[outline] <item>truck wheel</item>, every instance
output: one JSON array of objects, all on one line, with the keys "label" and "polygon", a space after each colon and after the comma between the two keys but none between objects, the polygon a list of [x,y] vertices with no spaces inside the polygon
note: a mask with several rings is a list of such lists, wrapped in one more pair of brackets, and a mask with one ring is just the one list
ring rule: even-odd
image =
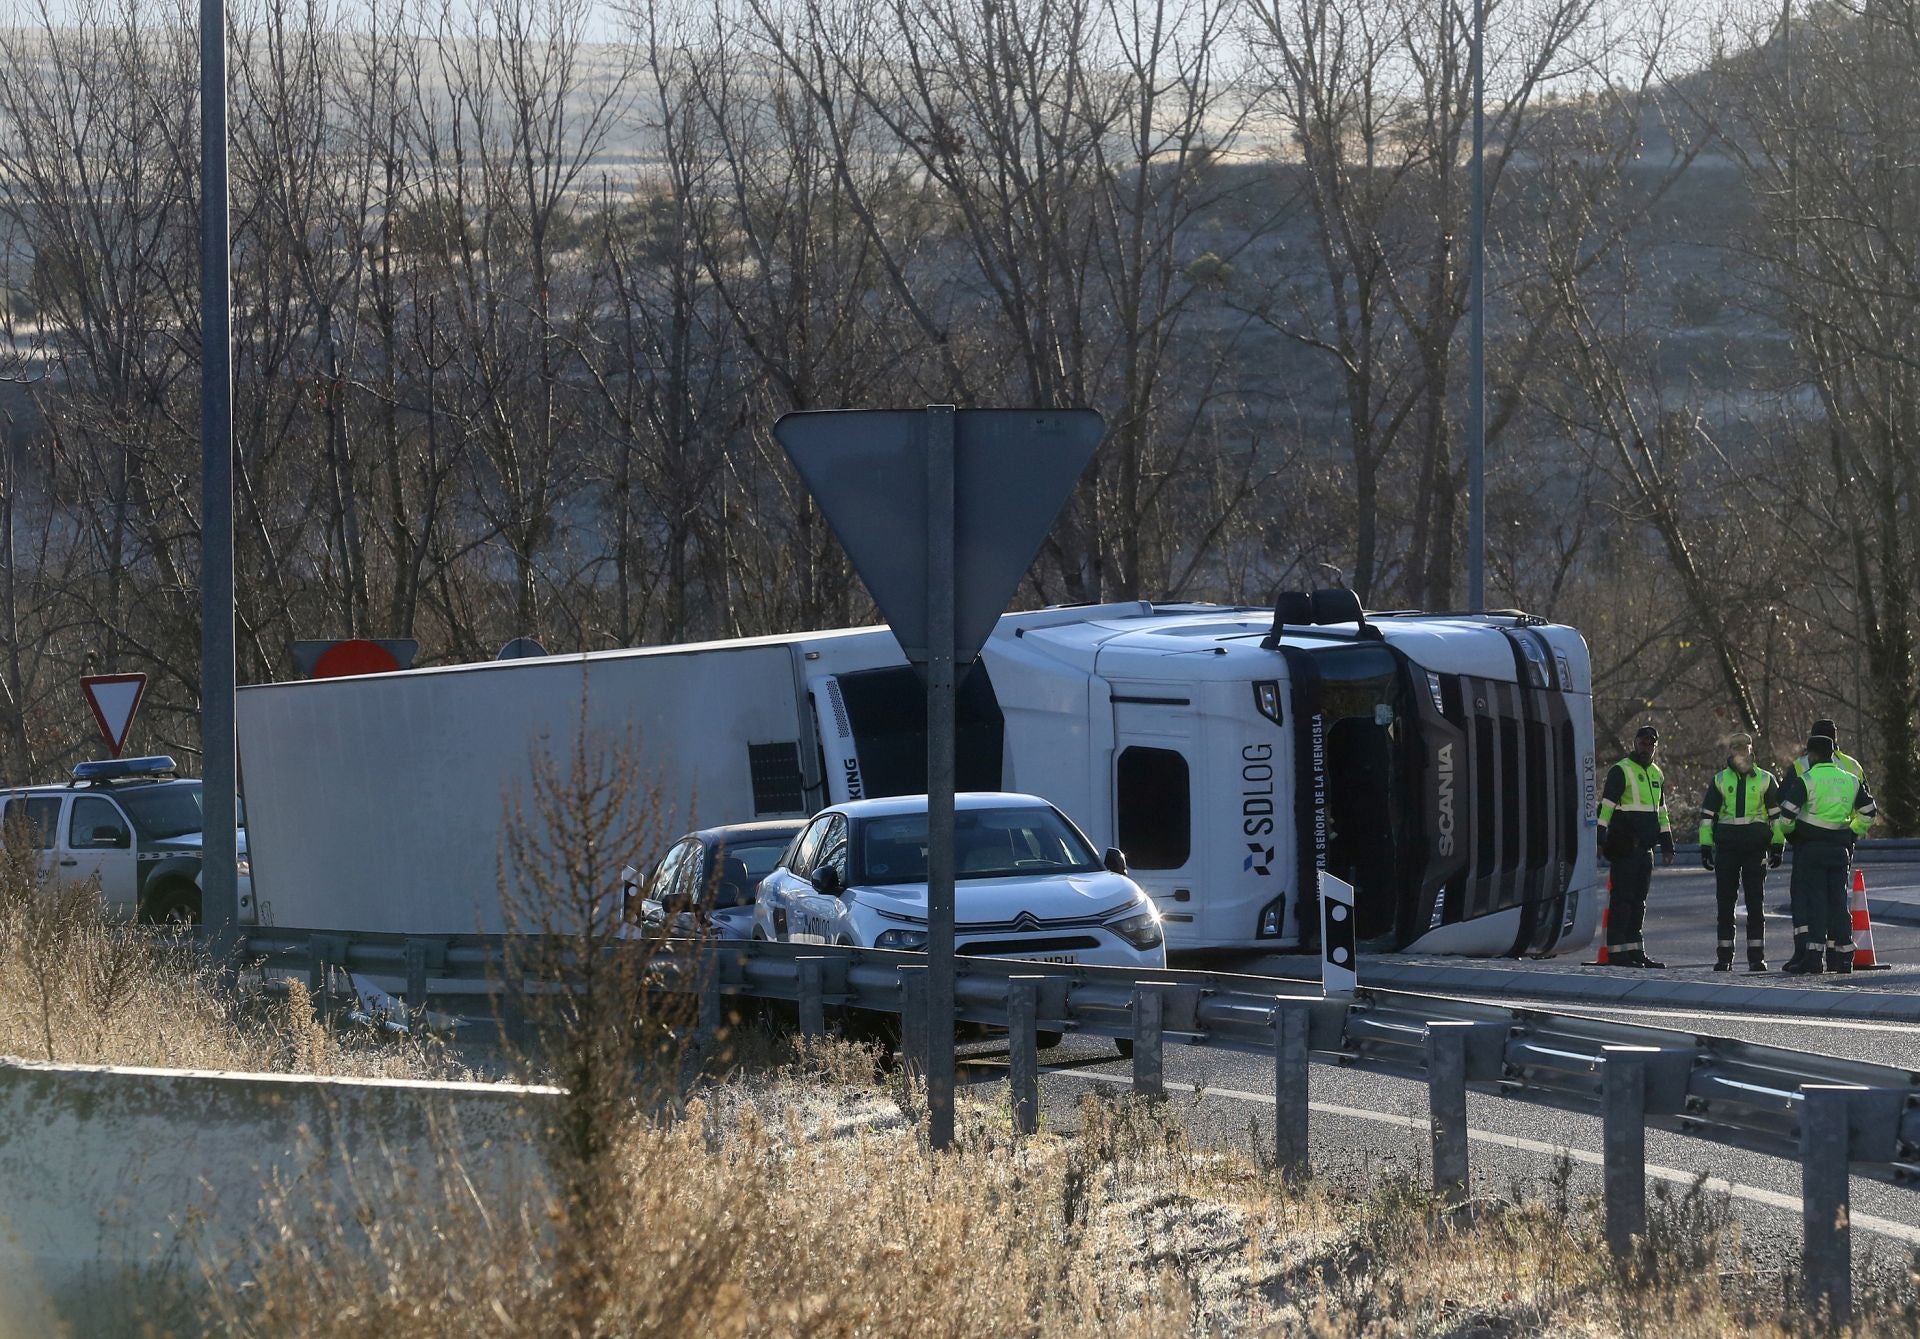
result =
[{"label": "truck wheel", "polygon": [[141,919],[143,923],[172,926],[185,926],[199,923],[202,918],[201,890],[196,886],[184,881],[173,881],[149,892],[141,907]]}]

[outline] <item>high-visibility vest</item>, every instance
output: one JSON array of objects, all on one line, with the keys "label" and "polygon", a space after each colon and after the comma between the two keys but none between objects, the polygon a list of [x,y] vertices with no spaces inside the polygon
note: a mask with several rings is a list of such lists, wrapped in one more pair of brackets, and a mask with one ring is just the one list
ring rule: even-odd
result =
[{"label": "high-visibility vest", "polygon": [[[1864,784],[1865,777],[1862,765],[1854,758],[1836,749],[1831,763],[1849,773]],[[1795,774],[1804,778],[1812,766],[1809,755],[1803,753],[1793,764]]]},{"label": "high-visibility vest", "polygon": [[1776,779],[1766,770],[1757,768],[1744,776],[1733,767],[1723,768],[1714,778],[1713,785],[1721,798],[1718,813],[1703,809],[1699,840],[1703,847],[1713,845],[1715,830],[1722,827],[1769,826],[1778,816],[1778,810],[1767,810],[1765,798]]},{"label": "high-visibility vest", "polygon": [[1615,813],[1657,813],[1660,818],[1660,830],[1664,832],[1670,829],[1663,793],[1663,774],[1657,763],[1643,766],[1630,756],[1614,765],[1625,775],[1625,789],[1621,800],[1617,803],[1603,799],[1599,807],[1598,824],[1603,827],[1609,825]]},{"label": "high-visibility vest", "polygon": [[1838,764],[1829,762],[1814,764],[1803,777],[1807,798],[1795,821],[1831,830],[1853,830],[1856,816],[1855,805],[1860,785],[1859,778]]}]

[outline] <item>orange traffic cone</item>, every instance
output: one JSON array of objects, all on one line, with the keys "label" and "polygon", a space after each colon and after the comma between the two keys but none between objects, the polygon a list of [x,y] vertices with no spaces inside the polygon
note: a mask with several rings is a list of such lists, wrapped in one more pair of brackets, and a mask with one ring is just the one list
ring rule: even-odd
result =
[{"label": "orange traffic cone", "polygon": [[1610,872],[1607,883],[1608,901],[1604,909],[1599,928],[1599,945],[1596,958],[1582,965],[1610,965],[1607,933],[1610,915],[1610,906],[1612,887],[1612,880]]},{"label": "orange traffic cone", "polygon": [[1875,956],[1863,871],[1856,866],[1853,873],[1850,903],[1852,928],[1855,947],[1854,971],[1887,970],[1892,965],[1877,963]]}]

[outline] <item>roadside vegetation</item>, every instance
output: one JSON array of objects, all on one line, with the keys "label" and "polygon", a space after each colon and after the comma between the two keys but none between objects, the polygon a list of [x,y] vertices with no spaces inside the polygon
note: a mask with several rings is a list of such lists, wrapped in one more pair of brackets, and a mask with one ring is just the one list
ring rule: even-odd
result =
[{"label": "roadside vegetation", "polygon": [[[1655,1196],[1648,1246],[1622,1271],[1608,1261],[1595,1206],[1570,1198],[1564,1177],[1531,1196],[1449,1210],[1404,1172],[1359,1190],[1319,1181],[1290,1182],[1251,1157],[1201,1150],[1180,1133],[1177,1105],[1089,1097],[1057,1127],[1020,1141],[995,1090],[963,1105],[959,1145],[934,1156],[918,1135],[912,1086],[878,1076],[875,1052],[831,1044],[787,1051],[778,1063],[719,1082],[668,1118],[630,1122],[606,1143],[592,1212],[578,1219],[556,1197],[503,1206],[453,1194],[428,1203],[320,1205],[292,1196],[269,1207],[275,1224],[244,1256],[203,1259],[211,1283],[182,1329],[279,1336],[600,1335],[1140,1335],[1229,1334],[1786,1336],[1804,1329],[1782,1306],[1785,1287],[1749,1261],[1714,1198],[1700,1191]],[[1919,1315],[1911,1286],[1872,1298],[1860,1334],[1910,1334]],[[602,1268],[590,1277],[570,1269],[585,1233]]]},{"label": "roadside vegetation", "polygon": [[186,938],[110,921],[94,886],[62,886],[43,879],[34,842],[24,833],[0,845],[0,1056],[69,1063],[439,1079],[464,1077],[465,1070],[433,1038],[380,1038],[332,1029],[321,1021],[303,985],[295,981],[283,994],[268,994],[257,981],[229,991]]}]

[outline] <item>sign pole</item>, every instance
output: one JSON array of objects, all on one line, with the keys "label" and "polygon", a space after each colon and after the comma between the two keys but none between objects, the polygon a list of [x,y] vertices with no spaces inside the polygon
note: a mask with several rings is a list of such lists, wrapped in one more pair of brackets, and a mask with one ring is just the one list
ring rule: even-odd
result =
[{"label": "sign pole", "polygon": [[237,765],[235,722],[236,653],[235,649],[232,458],[231,305],[225,0],[200,0],[201,255],[202,374],[201,379],[202,498],[200,588],[202,628],[201,721],[203,795],[202,916],[216,958],[224,961],[238,923],[236,807]]},{"label": "sign pole", "polygon": [[952,1144],[955,1126],[954,962],[956,733],[955,412],[953,406],[927,407],[927,578],[928,604],[926,680],[927,689],[928,895],[928,1040],[927,1086],[931,1147],[942,1150]]}]

